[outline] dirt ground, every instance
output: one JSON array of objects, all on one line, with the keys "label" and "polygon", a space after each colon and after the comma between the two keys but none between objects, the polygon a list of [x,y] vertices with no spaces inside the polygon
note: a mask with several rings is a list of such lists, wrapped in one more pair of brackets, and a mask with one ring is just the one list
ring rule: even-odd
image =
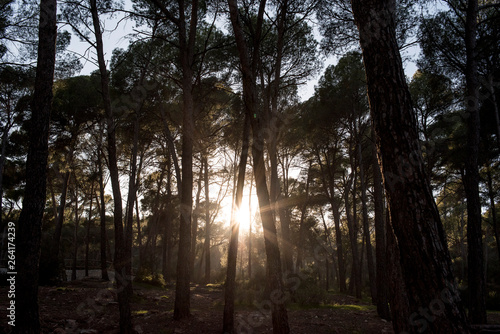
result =
[{"label": "dirt ground", "polygon": [[[97,279],[84,279],[67,283],[60,287],[40,287],[39,297],[42,333],[70,334],[109,333],[118,333],[118,305],[111,284]],[[193,285],[191,303],[192,315],[189,319],[182,321],[173,321],[174,288],[164,289],[141,285],[134,285],[134,297],[132,303],[133,325],[137,333],[168,334],[209,334],[222,332],[223,290],[220,286],[207,286]],[[374,308],[351,297],[338,295],[333,297],[332,306],[306,309],[290,305],[288,314],[291,332],[299,334],[354,333],[394,333],[390,322],[386,322],[378,317]],[[253,306],[238,306],[236,312],[236,323],[240,333],[272,333],[271,319],[264,304],[259,307]],[[0,287],[0,333],[9,333],[10,329],[7,324],[7,287]],[[500,321],[500,315],[495,314],[496,319]]]}]

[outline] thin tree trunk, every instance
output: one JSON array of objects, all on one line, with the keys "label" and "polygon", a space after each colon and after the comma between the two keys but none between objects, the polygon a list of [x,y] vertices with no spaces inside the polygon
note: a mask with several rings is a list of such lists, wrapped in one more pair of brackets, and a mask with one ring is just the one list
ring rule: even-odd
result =
[{"label": "thin tree trunk", "polygon": [[17,257],[16,267],[19,271],[16,280],[16,325],[13,333],[32,334],[40,333],[40,327],[38,301],[38,268],[40,257],[42,220],[46,197],[46,176],[48,153],[49,122],[51,109],[55,58],[55,50],[57,30],[56,25],[56,19],[57,5],[56,0],[41,0],[40,7],[39,42],[34,95],[32,103],[32,113],[29,131],[29,146],[26,164],[26,179],[22,210],[18,221],[16,247]]},{"label": "thin tree trunk", "polygon": [[232,205],[233,209],[231,215],[231,235],[229,244],[228,255],[227,273],[224,298],[223,329],[223,334],[231,334],[235,333],[234,320],[234,303],[236,283],[236,276],[238,249],[239,226],[240,222],[237,221],[237,217],[235,217],[234,212],[238,212],[241,205],[242,200],[248,154],[250,134],[250,123],[249,116],[245,114],[242,143],[242,150],[240,155],[240,159],[238,167],[238,174],[235,197]]},{"label": "thin tree trunk", "polygon": [[89,210],[87,226],[86,232],[85,243],[85,276],[88,277],[89,275],[89,251],[90,237],[90,233],[92,214],[92,210],[94,190],[94,182],[92,179],[91,184],[91,188],[89,198]]},{"label": "thin tree trunk", "polygon": [[62,182],[62,193],[61,191],[57,217],[56,215],[55,229],[53,237],[53,242],[51,243],[49,257],[48,261],[49,265],[48,269],[54,276],[48,280],[54,279],[58,280],[59,275],[59,271],[61,263],[60,254],[60,243],[62,231],[62,227],[64,222],[64,214],[66,206],[67,192],[69,184],[71,173],[70,171],[66,171],[63,177]]},{"label": "thin tree trunk", "polygon": [[[416,121],[396,38],[394,13],[396,5],[394,0],[352,0],[353,14],[358,28],[366,73],[370,106],[373,125],[376,134],[377,146],[382,167],[389,212],[391,216],[389,229],[394,231],[399,248],[400,262],[411,314],[410,321],[412,325],[408,332],[416,333],[424,330],[443,333],[469,333],[468,324],[460,300],[451,267],[451,262],[440,218],[425,171],[417,134]],[[396,331],[409,320],[405,313],[393,314],[393,326]],[[419,309],[436,307],[440,307],[438,314],[429,320],[417,313]]]},{"label": "thin tree trunk", "polygon": [[78,189],[76,177],[75,175],[74,196],[75,205],[74,212],[74,225],[73,248],[73,253],[72,272],[71,279],[72,281],[76,280],[77,261],[78,245],[79,247],[78,238],[79,218],[78,193]]},{"label": "thin tree trunk", "polygon": [[137,268],[141,268],[141,263],[142,259],[141,255],[142,245],[142,238],[141,223],[139,207],[139,201],[137,195],[135,199],[136,216],[137,236],[137,241],[139,253],[138,264]]},{"label": "thin tree trunk", "polygon": [[[109,277],[107,269],[107,241],[106,216],[105,198],[104,193],[105,189],[104,182],[104,172],[102,166],[102,148],[101,144],[100,144],[98,150],[98,158],[97,165],[98,163],[99,183],[99,191],[100,205],[99,209],[100,215],[100,252],[101,272],[101,276],[102,280],[109,281]],[[100,135],[100,143],[102,142],[102,129]],[[97,202],[97,203],[99,207],[99,202]]]},{"label": "thin tree trunk", "polygon": [[311,178],[311,171],[312,161],[309,162],[308,173],[305,189],[305,196],[304,203],[302,203],[300,220],[299,221],[299,231],[297,249],[297,254],[296,265],[298,271],[303,267],[303,258],[306,228],[305,223],[306,213],[307,207],[309,203],[309,189]]},{"label": "thin tree trunk", "polygon": [[467,97],[467,106],[468,117],[466,121],[467,129],[467,157],[465,165],[464,188],[467,200],[467,231],[468,263],[469,321],[474,324],[486,324],[487,320],[485,301],[486,287],[485,283],[481,220],[481,207],[479,189],[479,183],[480,179],[478,166],[480,134],[479,97],[479,90],[476,42],[478,9],[478,0],[467,0],[467,7],[465,29],[466,65],[465,73]]},{"label": "thin tree trunk", "polygon": [[204,164],[204,175],[205,197],[205,239],[204,243],[205,253],[205,277],[204,279],[206,284],[210,282],[211,263],[210,242],[211,237],[210,226],[211,222],[210,221],[210,211],[209,188],[208,163],[207,157],[205,155],[204,159],[205,163]]},{"label": "thin tree trunk", "polygon": [[497,247],[498,254],[499,260],[500,258],[500,238],[497,223],[495,200],[495,194],[493,190],[492,180],[491,173],[491,167],[487,167],[487,178],[488,191],[488,195],[490,202],[491,218],[492,222],[492,226]]},{"label": "thin tree trunk", "polygon": [[109,168],[113,194],[114,208],[115,248],[114,262],[120,318],[120,333],[125,334],[132,333],[133,329],[131,320],[130,299],[132,295],[132,283],[126,271],[127,263],[131,260],[126,258],[125,244],[123,226],[123,212],[117,160],[117,154],[115,128],[115,124],[109,91],[109,81],[104,56],[102,36],[96,1],[97,0],[90,0],[90,8],[93,22],[94,32],[96,39],[96,48],[100,73],[102,93],[107,120],[107,143]]},{"label": "thin tree trunk", "polygon": [[230,16],[235,37],[243,76],[243,95],[246,113],[250,120],[253,136],[252,150],[254,173],[257,195],[259,202],[260,212],[264,233],[264,237],[267,259],[267,276],[271,301],[273,332],[277,334],[286,334],[290,332],[288,322],[288,318],[284,302],[284,288],[281,275],[281,261],[274,218],[271,210],[267,210],[271,204],[266,182],[264,155],[264,151],[263,117],[258,108],[258,97],[256,87],[256,73],[261,37],[265,4],[265,0],[260,1],[254,40],[253,54],[250,58],[240,19],[236,0],[228,0]]},{"label": "thin tree trunk", "polygon": [[360,175],[361,195],[362,206],[363,226],[364,235],[365,239],[367,260],[369,280],[370,291],[373,305],[376,305],[377,296],[376,283],[375,270],[375,266],[373,262],[373,253],[371,241],[368,214],[366,190],[366,182],[363,162],[361,142],[358,142],[358,158]]},{"label": "thin tree trunk", "polygon": [[[248,273],[249,281],[252,277],[252,223],[253,219],[251,207],[252,208],[251,204],[252,202],[252,192],[253,178],[253,174],[251,174],[249,190],[249,219],[248,250]],[[249,127],[249,124],[245,125]]]},{"label": "thin tree trunk", "polygon": [[127,204],[125,218],[126,218],[125,225],[125,256],[127,260],[125,269],[128,275],[132,276],[132,254],[133,232],[133,215],[135,200],[137,195],[138,177],[139,172],[137,166],[138,147],[139,135],[139,116],[136,111],[135,119],[134,122],[133,139],[130,162],[130,169]]},{"label": "thin tree trunk", "polygon": [[200,197],[202,188],[201,185],[204,169],[204,161],[202,158],[201,161],[199,175],[197,182],[197,188],[195,200],[195,207],[193,211],[192,220],[191,245],[190,264],[191,276],[194,281],[195,279],[195,269],[194,271],[195,266],[196,254],[197,243],[198,227],[198,223],[200,207]]},{"label": "thin tree trunk", "polygon": [[351,174],[347,183],[346,187],[344,191],[344,197],[346,216],[348,225],[351,248],[352,260],[351,277],[349,287],[349,292],[354,294],[356,298],[361,299],[361,282],[359,270],[360,266],[358,245],[357,230],[355,224],[355,220],[353,216],[356,211],[355,207],[355,203],[352,203],[353,212],[351,212],[351,207],[349,199],[349,195],[351,191],[352,184],[355,183],[354,176],[355,175]]},{"label": "thin tree trunk", "polygon": [[171,273],[172,244],[173,216],[173,212],[170,212],[173,210],[172,199],[172,186],[171,188],[172,180],[172,170],[171,157],[169,154],[167,157],[167,213],[165,231],[164,238],[164,242],[166,245],[165,261],[165,265],[163,268],[163,272],[164,278],[166,282],[170,282],[172,274]]}]

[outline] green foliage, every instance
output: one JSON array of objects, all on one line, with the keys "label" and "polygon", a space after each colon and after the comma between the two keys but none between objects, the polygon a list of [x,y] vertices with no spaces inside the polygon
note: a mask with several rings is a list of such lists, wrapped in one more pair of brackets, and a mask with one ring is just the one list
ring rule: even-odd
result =
[{"label": "green foliage", "polygon": [[323,288],[319,286],[317,281],[314,277],[310,276],[307,279],[303,280],[297,290],[293,291],[293,301],[297,303],[301,306],[318,306],[328,301],[328,292]]},{"label": "green foliage", "polygon": [[166,285],[166,283],[162,274],[154,273],[152,274],[149,270],[142,268],[140,268],[136,274],[135,279],[134,277],[134,282],[139,283],[147,284],[152,286],[164,288]]}]

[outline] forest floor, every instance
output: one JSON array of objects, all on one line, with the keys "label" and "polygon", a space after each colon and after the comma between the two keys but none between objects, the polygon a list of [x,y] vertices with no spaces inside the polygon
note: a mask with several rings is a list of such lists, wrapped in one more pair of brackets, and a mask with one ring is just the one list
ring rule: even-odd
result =
[{"label": "forest floor", "polygon": [[[39,298],[42,333],[71,334],[99,333],[118,334],[118,304],[111,283],[88,278],[66,283],[59,287],[40,287]],[[222,333],[223,291],[221,285],[192,285],[191,311],[193,316],[183,321],[173,321],[174,288],[155,288],[148,285],[134,284],[134,297],[131,305],[133,317],[132,322],[137,333],[152,334],[209,334]],[[343,295],[332,295],[331,305],[303,308],[292,304],[288,306],[288,314],[291,332],[299,334],[354,333],[394,333],[391,324],[379,318],[374,307],[352,297]],[[240,333],[272,333],[271,319],[264,307],[238,305],[236,309],[236,317],[235,321]],[[2,286],[0,290],[0,333],[9,333],[10,329],[7,324],[6,308],[8,303],[7,288]],[[500,313],[490,314],[491,323],[500,323]]]}]

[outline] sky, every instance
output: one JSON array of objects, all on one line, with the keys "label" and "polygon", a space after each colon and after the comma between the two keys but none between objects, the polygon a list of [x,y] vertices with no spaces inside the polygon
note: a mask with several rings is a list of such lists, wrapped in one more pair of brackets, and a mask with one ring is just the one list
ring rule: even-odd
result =
[{"label": "sky", "polygon": [[[127,49],[129,42],[128,35],[134,31],[135,22],[128,20],[123,20],[118,24],[119,17],[110,20],[106,19],[101,20],[106,24],[105,29],[107,30],[103,35],[103,41],[105,56],[109,64],[112,53],[115,48]],[[310,78],[305,85],[300,86],[298,90],[301,101],[305,101],[311,97],[314,93],[314,89],[318,82],[326,67],[337,62],[336,57],[331,56],[326,58],[322,68],[314,78]],[[404,62],[405,73],[408,78],[412,77],[417,68],[415,62],[417,58],[419,50],[417,46],[405,51],[405,56],[410,56],[410,60]],[[80,41],[78,37],[73,35],[69,49],[71,51],[82,55],[88,48],[88,43]],[[87,75],[96,70],[97,66],[92,61],[86,61],[82,59],[83,70],[79,74]],[[316,27],[313,32],[319,40],[321,37]],[[95,52],[92,52],[92,58],[96,60]]]}]

